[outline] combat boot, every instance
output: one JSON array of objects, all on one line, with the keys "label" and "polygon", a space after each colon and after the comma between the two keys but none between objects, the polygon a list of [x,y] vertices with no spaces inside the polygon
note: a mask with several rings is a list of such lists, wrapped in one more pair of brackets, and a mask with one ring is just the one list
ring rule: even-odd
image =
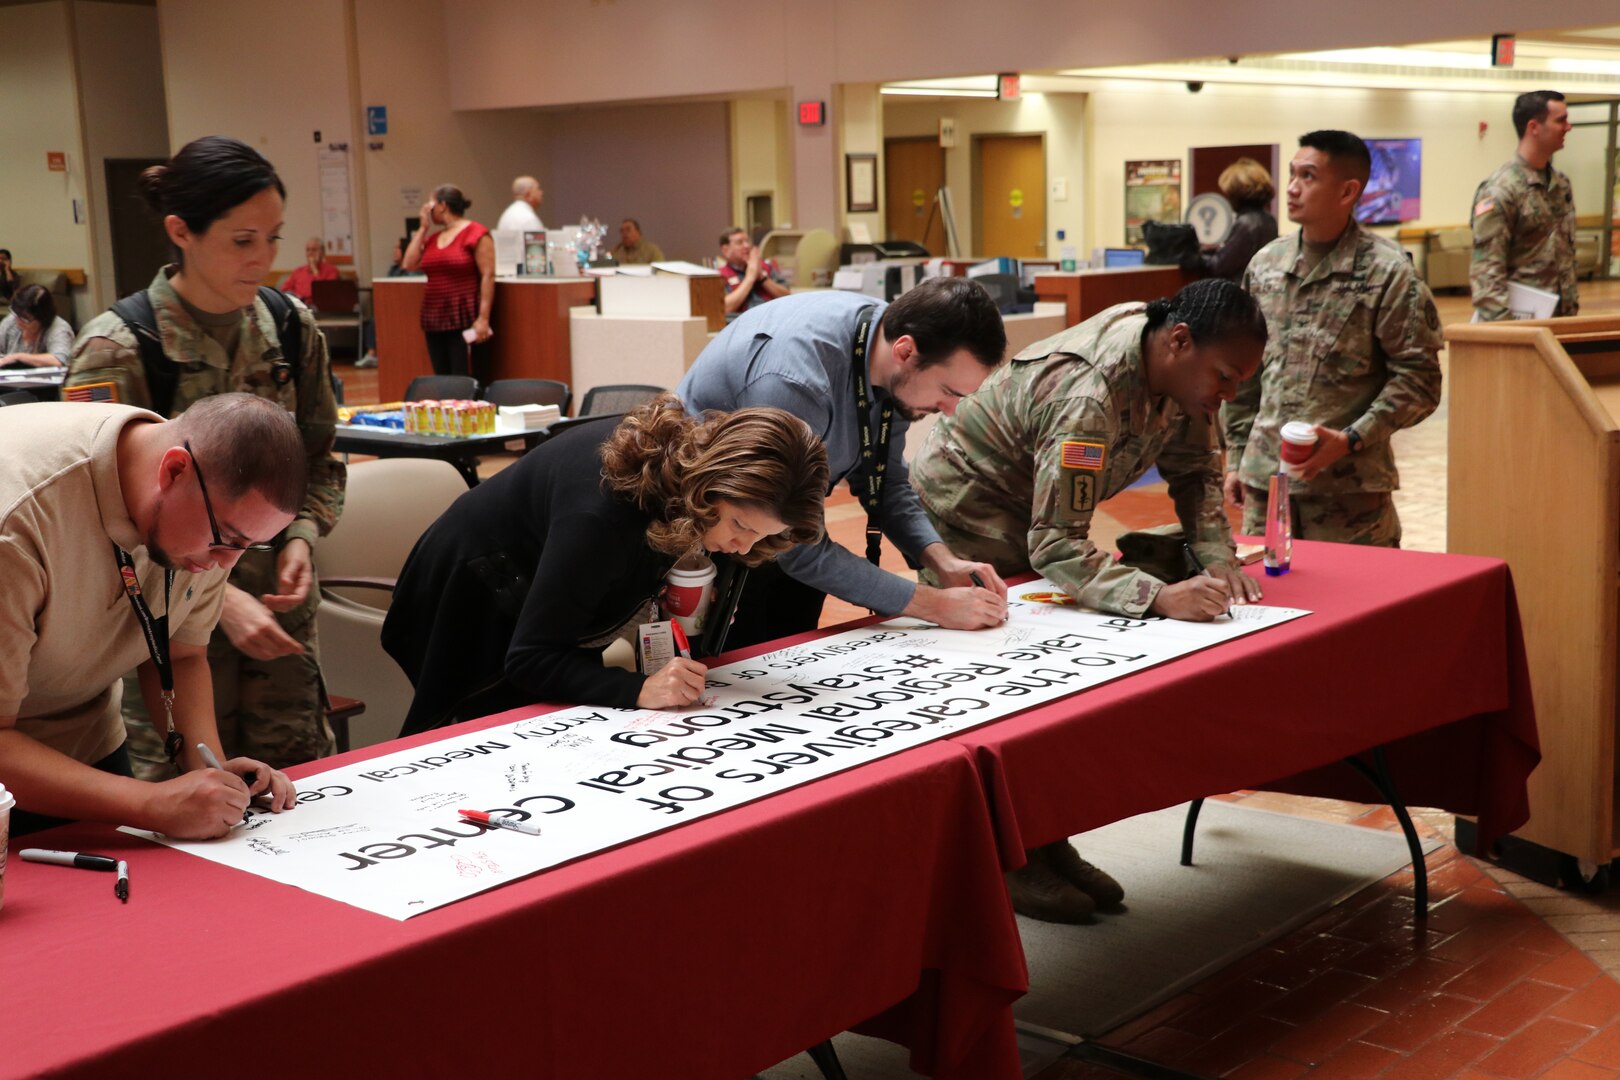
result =
[{"label": "combat boot", "polygon": [[1017,913],[1047,922],[1077,924],[1092,922],[1096,905],[1089,896],[1062,878],[1032,851],[1031,858],[1024,867],[1005,875],[1014,909]]},{"label": "combat boot", "polygon": [[1124,889],[1112,876],[1085,860],[1067,841],[1063,840],[1045,846],[1030,853],[1032,857],[1038,854],[1049,867],[1063,880],[1082,892],[1094,902],[1096,908],[1105,910],[1120,907],[1124,898]]}]

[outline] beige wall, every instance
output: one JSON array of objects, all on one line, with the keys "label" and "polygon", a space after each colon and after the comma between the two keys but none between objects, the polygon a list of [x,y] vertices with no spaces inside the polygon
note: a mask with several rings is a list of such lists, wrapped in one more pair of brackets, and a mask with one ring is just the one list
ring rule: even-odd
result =
[{"label": "beige wall", "polygon": [[[0,7],[0,103],[0,188],[0,246],[11,250],[17,265],[90,269],[89,227],[74,222],[73,198],[87,198],[87,166],[83,159],[68,5],[63,0],[45,3]],[[46,155],[50,151],[66,152],[69,172],[48,172]]]},{"label": "beige wall", "polygon": [[88,299],[92,311],[102,310],[116,299],[105,169],[106,159],[133,158],[162,159],[169,155],[162,66],[156,8],[79,0],[73,5],[79,50],[79,67],[94,248]]},{"label": "beige wall", "polygon": [[725,102],[704,103],[610,107],[549,112],[544,115],[541,151],[548,177],[544,207],[547,226],[577,225],[583,214],[599,219],[608,229],[607,247],[618,242],[618,222],[627,216],[638,218],[647,237],[659,244],[668,258],[697,260],[717,254],[716,237],[732,220],[730,118]]},{"label": "beige wall", "polygon": [[322,142],[348,143],[353,154],[357,146],[350,113],[344,4],[333,0],[278,0],[273,4],[220,3],[215,0],[161,0],[159,9],[171,146],[174,151],[198,137],[215,134],[235,137],[261,151],[275,167],[287,189],[284,244],[276,265],[290,269],[301,261],[304,238],[322,233],[315,132],[320,131]]},{"label": "beige wall", "polygon": [[[877,83],[842,85],[838,96],[843,155],[864,153],[876,155],[878,164],[876,182],[877,210],[873,212],[848,213],[847,169],[840,158],[839,181],[838,221],[845,226],[856,223],[864,224],[874,240],[884,240],[885,195],[882,172],[883,164],[884,112]],[[841,238],[847,234],[834,231]]]},{"label": "beige wall", "polygon": [[[1051,259],[1059,256],[1058,230],[1066,230],[1069,236],[1063,243],[1074,243],[1084,228],[1089,174],[1085,144],[1086,95],[1027,93],[1014,102],[979,99],[884,99],[884,135],[891,137],[937,135],[940,117],[954,117],[957,125],[957,146],[946,150],[946,179],[954,205],[957,231],[964,246],[972,247],[977,193],[974,189],[973,139],[976,135],[1040,132],[1045,134],[1047,188],[1047,252]],[[1066,200],[1051,200],[1052,181],[1061,178],[1067,182]],[[992,252],[966,251],[962,254],[997,254]]]},{"label": "beige wall", "polygon": [[792,195],[791,133],[788,129],[788,105],[784,100],[764,97],[738,98],[730,103],[730,144],[732,159],[732,187],[731,224],[743,225],[746,215],[745,199],[751,195],[771,193],[776,224],[791,223],[795,220]]}]

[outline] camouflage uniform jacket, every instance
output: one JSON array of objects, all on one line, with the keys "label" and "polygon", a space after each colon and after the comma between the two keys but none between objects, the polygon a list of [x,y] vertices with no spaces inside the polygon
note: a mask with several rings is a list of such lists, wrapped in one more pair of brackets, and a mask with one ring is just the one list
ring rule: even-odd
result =
[{"label": "camouflage uniform jacket", "polygon": [[1517,155],[1478,186],[1472,213],[1473,243],[1470,278],[1473,305],[1483,321],[1509,319],[1508,284],[1515,281],[1560,295],[1556,316],[1570,316],[1578,313],[1575,248],[1575,212],[1570,178],[1549,165],[1545,171],[1535,169]]},{"label": "camouflage uniform jacket", "polygon": [[[1179,517],[1202,563],[1232,563],[1234,553],[1229,524],[1222,507],[1220,457],[1209,421],[1185,415],[1172,399],[1156,400],[1148,388],[1142,349],[1145,304],[1131,303],[1109,308],[1083,323],[1027,348],[989,376],[980,389],[962,400],[953,416],[940,418],[912,463],[911,477],[923,503],[942,528],[992,541],[997,569],[1015,573],[1033,567],[1089,608],[1138,616],[1149,608],[1164,583],[1138,569],[1117,564],[1088,538],[1095,506],[1125,489],[1155,463],[1167,481]],[[968,544],[982,558],[985,545]]]},{"label": "camouflage uniform jacket", "polygon": [[[186,313],[168,279],[174,268],[168,266],[157,274],[148,290],[166,357],[182,358],[172,411],[175,416],[200,399],[239,390],[277,401],[294,414],[303,437],[308,463],[308,484],[304,504],[284,534],[285,539],[302,538],[313,547],[317,537],[331,532],[341,512],[346,478],[346,467],[330,453],[335,436],[336,410],[326,344],[311,314],[290,297],[302,320],[303,353],[297,383],[278,384],[276,367],[283,359],[274,323],[265,305],[256,299],[232,357]],[[151,401],[135,335],[118,315],[107,311],[85,324],[76,341],[65,385],[114,382],[121,403],[147,408]]]},{"label": "camouflage uniform jacket", "polygon": [[1316,496],[1393,491],[1400,486],[1390,442],[1393,432],[1416,424],[1437,408],[1441,389],[1441,323],[1432,297],[1399,245],[1361,229],[1353,220],[1332,250],[1307,274],[1301,232],[1275,240],[1255,255],[1244,274],[1243,287],[1259,301],[1270,333],[1258,375],[1240,386],[1236,398],[1223,408],[1229,469],[1236,469],[1247,486],[1263,490],[1278,467],[1279,435],[1282,424],[1297,420],[1341,430],[1352,427],[1363,440],[1362,450],[1345,456],[1309,482],[1294,480],[1293,489],[1299,495]]}]

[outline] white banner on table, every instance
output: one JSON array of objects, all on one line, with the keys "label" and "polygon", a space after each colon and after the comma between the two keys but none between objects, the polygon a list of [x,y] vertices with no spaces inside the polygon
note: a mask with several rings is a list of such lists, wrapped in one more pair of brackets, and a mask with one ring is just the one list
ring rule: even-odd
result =
[{"label": "white banner on table", "polygon": [[[193,854],[401,920],[564,862],[999,718],[1304,615],[1302,610],[1262,606],[1234,607],[1232,616],[1203,624],[1109,616],[1073,607],[1049,582],[1034,582],[1013,588],[1008,624],[993,630],[964,633],[900,618],[710,670],[712,703],[679,712],[571,707],[319,773],[299,781],[299,808],[279,816],[255,809],[246,824],[219,841],[188,842],[136,832]],[[539,836],[479,825],[458,818],[464,807],[539,825]]]}]

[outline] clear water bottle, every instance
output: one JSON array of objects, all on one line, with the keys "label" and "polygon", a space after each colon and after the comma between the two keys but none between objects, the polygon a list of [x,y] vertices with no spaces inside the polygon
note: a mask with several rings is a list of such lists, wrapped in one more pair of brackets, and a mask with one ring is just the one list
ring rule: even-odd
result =
[{"label": "clear water bottle", "polygon": [[1278,576],[1288,573],[1291,567],[1291,548],[1292,530],[1289,477],[1286,472],[1280,470],[1270,478],[1269,484],[1264,556],[1265,573],[1269,576]]}]

